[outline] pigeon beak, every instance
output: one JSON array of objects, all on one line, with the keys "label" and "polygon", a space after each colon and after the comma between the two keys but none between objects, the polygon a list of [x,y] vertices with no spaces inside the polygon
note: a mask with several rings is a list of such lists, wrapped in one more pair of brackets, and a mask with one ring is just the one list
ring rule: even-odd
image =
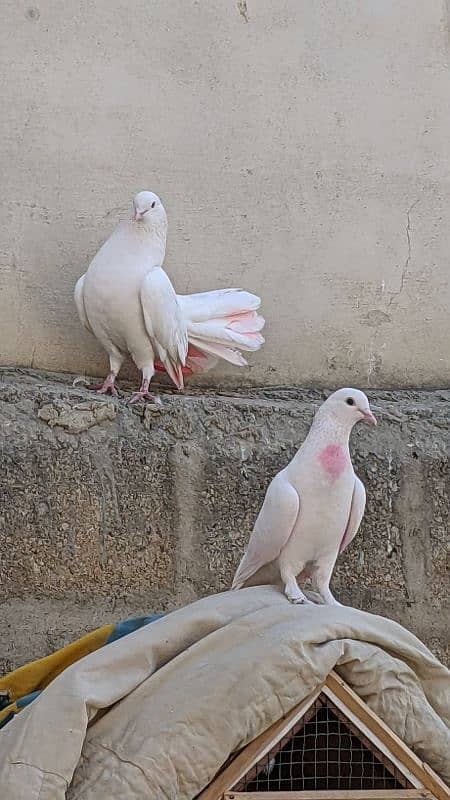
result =
[{"label": "pigeon beak", "polygon": [[371,411],[367,410],[368,411],[362,411],[361,413],[363,414],[362,421],[370,425],[375,426],[377,425],[377,421],[375,417]]},{"label": "pigeon beak", "polygon": [[135,208],[134,215],[134,221],[138,221],[142,220],[143,216],[143,212],[141,212],[136,209]]}]

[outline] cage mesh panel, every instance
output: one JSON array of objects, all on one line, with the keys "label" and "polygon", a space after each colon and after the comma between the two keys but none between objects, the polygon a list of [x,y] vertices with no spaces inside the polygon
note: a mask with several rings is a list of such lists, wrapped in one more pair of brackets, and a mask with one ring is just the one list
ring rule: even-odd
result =
[{"label": "cage mesh panel", "polygon": [[238,791],[260,792],[271,791],[289,791],[391,789],[412,788],[402,774],[359,733],[329,701],[321,696],[309,710],[308,714],[265,756],[249,771],[234,789]]}]

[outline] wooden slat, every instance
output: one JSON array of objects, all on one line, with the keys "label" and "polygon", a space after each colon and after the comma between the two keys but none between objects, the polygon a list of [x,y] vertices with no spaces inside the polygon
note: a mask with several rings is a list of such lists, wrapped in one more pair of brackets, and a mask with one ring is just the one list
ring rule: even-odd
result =
[{"label": "wooden slat", "polygon": [[369,790],[338,790],[334,791],[328,790],[307,791],[253,792],[227,792],[224,796],[225,800],[431,800],[432,796],[430,792],[418,789],[402,790]]},{"label": "wooden slat", "polygon": [[350,711],[366,725],[391,752],[423,785],[427,789],[439,800],[450,800],[450,789],[438,775],[426,764],[419,759],[407,746],[359,697],[333,670],[329,675],[325,683]]},{"label": "wooden slat", "polygon": [[271,726],[245,747],[227,767],[197,796],[196,800],[221,800],[226,792],[242,778],[254,763],[258,761],[289,731],[315,701],[320,694],[323,683],[301,703],[296,706],[286,715]]}]

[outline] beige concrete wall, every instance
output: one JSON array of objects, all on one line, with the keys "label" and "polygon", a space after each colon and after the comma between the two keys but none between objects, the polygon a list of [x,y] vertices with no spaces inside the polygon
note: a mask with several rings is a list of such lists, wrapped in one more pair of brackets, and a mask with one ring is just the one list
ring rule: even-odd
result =
[{"label": "beige concrete wall", "polygon": [[[45,654],[104,623],[181,606],[196,598],[229,589],[272,476],[289,462],[311,425],[312,413],[322,399],[321,391],[288,389],[236,392],[234,397],[205,394],[165,396],[163,409],[130,407],[124,402],[97,397],[81,387],[72,388],[38,371],[23,374],[7,369],[0,371],[0,442],[1,464],[0,519],[0,585],[1,589],[0,674]],[[351,438],[352,460],[368,494],[363,524],[353,542],[338,559],[332,580],[332,588],[341,603],[393,618],[413,632],[450,666],[450,605],[447,550],[450,521],[450,391],[385,391],[369,393],[377,409],[378,427],[356,426]]]},{"label": "beige concrete wall", "polygon": [[0,221],[0,362],[76,372],[100,372],[105,359],[93,340],[79,326],[72,300],[73,284],[126,208],[134,191],[148,187],[162,195],[170,220],[167,268],[180,292],[240,284],[260,292],[267,321],[267,345],[244,379],[267,383],[392,385],[448,383],[450,365],[449,264],[450,242],[450,97],[448,16],[442,0],[411,4],[411,0],[169,0],[68,0],[64,2],[3,0],[0,45],[2,92],[0,131],[1,186]]}]

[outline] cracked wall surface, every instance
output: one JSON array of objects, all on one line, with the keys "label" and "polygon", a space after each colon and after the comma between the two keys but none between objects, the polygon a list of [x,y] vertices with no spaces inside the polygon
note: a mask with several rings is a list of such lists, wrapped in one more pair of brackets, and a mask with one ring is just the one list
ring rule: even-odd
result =
[{"label": "cracked wall surface", "polygon": [[3,66],[0,164],[2,176],[0,211],[0,362],[96,375],[108,368],[101,349],[78,322],[72,298],[73,286],[100,244],[129,208],[131,195],[145,187],[160,193],[169,214],[169,240],[166,266],[180,293],[240,284],[261,293],[268,341],[247,372],[224,369],[206,377],[207,383],[269,385],[443,386],[450,372],[449,334],[450,164],[448,153],[450,118],[449,28],[447,7],[439,0],[416,4],[411,14],[411,0],[357,0],[317,3],[302,0],[209,0],[135,0],[130,8],[118,0],[88,3],[35,0],[31,6],[7,0],[2,5],[0,56]]},{"label": "cracked wall surface", "polygon": [[[290,389],[217,394],[197,391],[184,396],[163,394],[163,406],[127,407],[128,392],[120,401],[103,399],[80,388],[72,388],[64,376],[7,370],[0,373],[0,444],[1,452],[0,531],[0,583],[1,587],[0,670],[6,670],[42,655],[101,624],[156,610],[172,609],[204,595],[228,588],[272,476],[289,461],[309,429],[314,410],[324,397],[321,392]],[[378,427],[357,426],[350,441],[355,467],[367,489],[367,507],[362,529],[339,561],[331,584],[339,601],[394,618],[414,632],[440,657],[448,663],[449,625],[448,535],[450,502],[449,443],[450,392],[375,391],[370,397],[377,407]]]}]

